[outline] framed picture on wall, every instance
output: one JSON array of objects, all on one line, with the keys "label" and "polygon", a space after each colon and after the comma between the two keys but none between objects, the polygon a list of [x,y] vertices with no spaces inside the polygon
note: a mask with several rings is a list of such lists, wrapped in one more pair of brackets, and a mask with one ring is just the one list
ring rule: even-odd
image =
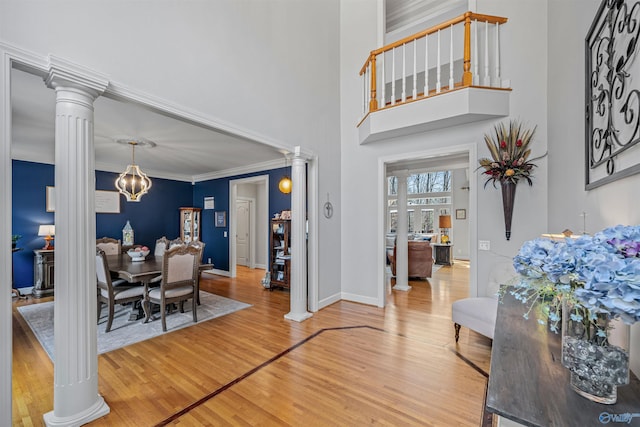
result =
[{"label": "framed picture on wall", "polygon": [[[95,190],[95,205],[96,213],[120,213],[120,197],[119,192],[108,190]],[[46,186],[46,193],[45,206],[46,212],[55,212],[55,186]]]},{"label": "framed picture on wall", "polygon": [[214,215],[215,227],[226,227],[226,211],[216,211]]}]

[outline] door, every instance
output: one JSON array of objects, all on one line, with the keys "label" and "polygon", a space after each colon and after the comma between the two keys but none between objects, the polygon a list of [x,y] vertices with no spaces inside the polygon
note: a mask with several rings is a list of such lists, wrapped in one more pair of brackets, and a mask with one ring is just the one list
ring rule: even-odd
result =
[{"label": "door", "polygon": [[249,266],[250,262],[250,200],[242,200],[238,199],[236,204],[237,208],[236,214],[237,222],[236,247],[236,261],[238,265]]}]

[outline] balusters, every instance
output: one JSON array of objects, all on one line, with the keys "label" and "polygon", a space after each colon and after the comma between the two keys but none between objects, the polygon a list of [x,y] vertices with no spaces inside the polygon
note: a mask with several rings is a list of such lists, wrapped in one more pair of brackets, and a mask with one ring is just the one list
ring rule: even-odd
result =
[{"label": "balusters", "polygon": [[391,105],[395,105],[396,101],[396,88],[395,67],[395,62],[396,64],[395,57],[395,53],[396,49],[394,47],[392,50],[392,80],[391,82],[392,86],[392,90],[391,97],[392,95],[391,101]]},{"label": "balusters", "polygon": [[367,80],[367,74],[366,69],[365,71],[362,75],[362,82],[363,86],[362,95],[362,112],[363,118],[367,113],[367,106],[368,104],[367,99],[368,95]]},{"label": "balusters", "polygon": [[494,87],[501,87],[500,66],[500,51],[499,28],[499,24],[495,22],[495,53],[494,51],[495,59],[495,78]]},{"label": "balusters", "polygon": [[437,71],[436,78],[436,93],[440,93],[441,91],[441,77],[440,50],[441,52],[440,43],[440,30],[438,30],[437,33],[437,48],[436,73]]},{"label": "balusters", "polygon": [[402,103],[406,102],[406,43],[403,43],[402,48]]},{"label": "balusters", "polygon": [[485,86],[490,86],[489,63],[489,52],[488,48],[489,44],[488,33],[489,35],[488,25],[488,21],[485,21],[485,40],[484,67],[485,74],[483,82],[484,87]]},{"label": "balusters", "polygon": [[385,71],[386,65],[385,56],[386,52],[382,52],[380,56],[381,60],[381,65],[380,63],[381,71],[381,107],[379,108],[384,108],[386,105],[386,78],[385,80],[386,73],[386,69]]},{"label": "balusters", "polygon": [[[469,12],[457,19],[397,41],[384,48],[373,51],[361,71],[363,80],[362,110],[364,116],[379,109],[417,99],[419,95],[418,84],[420,68],[418,64],[421,46],[417,46],[424,38],[424,81],[422,98],[430,97],[430,62],[436,70],[434,93],[439,94],[444,90],[455,90],[456,85],[465,86],[508,87],[510,81],[502,79],[500,66],[500,25],[506,22],[506,18],[477,15]],[[457,29],[463,29],[462,52],[459,45],[454,56],[456,37],[454,33],[456,24],[463,24]],[[435,62],[429,58],[429,36],[437,34],[430,42],[436,42]],[[442,31],[449,30],[449,56],[446,55],[446,46],[442,47]],[[456,68],[456,60],[460,59],[462,53],[462,74],[457,82],[455,77],[460,68]],[[408,52],[408,43],[413,43],[413,52]],[[444,75],[448,70],[448,82],[443,83]],[[396,59],[396,51],[403,57]],[[410,94],[408,90],[408,84],[412,84]],[[484,20],[484,37],[481,26]],[[396,90],[401,90],[401,95],[396,94]],[[390,70],[386,69],[389,61]],[[413,61],[412,65],[406,62]]]},{"label": "balusters", "polygon": [[413,83],[412,98],[414,101],[417,97],[417,40],[413,40]]},{"label": "balusters", "polygon": [[453,90],[454,88],[454,66],[453,51],[454,47],[453,36],[453,25],[451,25],[450,28],[450,44],[449,67],[449,90]]},{"label": "balusters", "polygon": [[473,28],[474,26],[474,46],[473,59],[472,61],[474,66],[473,77],[473,85],[478,86],[480,85],[479,67],[478,46],[478,20],[475,18]]},{"label": "balusters", "polygon": [[425,97],[429,96],[429,89],[428,87],[429,77],[428,46],[428,36],[425,36],[425,58],[424,87],[424,95]]}]

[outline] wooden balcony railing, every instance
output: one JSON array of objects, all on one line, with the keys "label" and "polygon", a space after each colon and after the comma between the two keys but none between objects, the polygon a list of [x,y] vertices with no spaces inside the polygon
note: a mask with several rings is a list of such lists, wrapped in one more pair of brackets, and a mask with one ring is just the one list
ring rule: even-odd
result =
[{"label": "wooden balcony railing", "polygon": [[363,100],[362,105],[363,119],[368,114],[377,110],[414,101],[456,89],[474,86],[479,87],[508,88],[509,83],[500,77],[500,25],[507,22],[507,18],[467,12],[462,15],[402,39],[371,52],[360,72],[363,79]]}]

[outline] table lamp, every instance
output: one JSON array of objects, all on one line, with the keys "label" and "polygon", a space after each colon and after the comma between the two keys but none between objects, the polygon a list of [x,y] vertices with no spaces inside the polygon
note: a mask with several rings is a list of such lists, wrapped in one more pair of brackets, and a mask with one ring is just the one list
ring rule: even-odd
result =
[{"label": "table lamp", "polygon": [[44,236],[45,246],[41,249],[46,250],[50,250],[55,249],[51,243],[55,234],[55,225],[40,225],[39,227],[38,236]]},{"label": "table lamp", "polygon": [[449,237],[448,235],[448,231],[451,227],[451,215],[440,215],[439,218],[439,227],[441,230],[441,243],[451,244],[450,243]]}]

